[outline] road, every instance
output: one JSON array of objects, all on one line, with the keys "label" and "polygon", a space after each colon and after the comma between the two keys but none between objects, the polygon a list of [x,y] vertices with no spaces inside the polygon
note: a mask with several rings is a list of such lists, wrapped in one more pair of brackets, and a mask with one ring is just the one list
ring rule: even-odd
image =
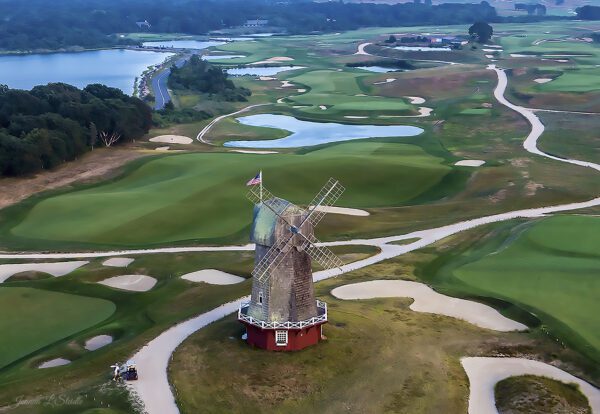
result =
[{"label": "road", "polygon": [[[167,84],[168,86],[168,79],[170,75],[171,71],[170,67],[166,67],[162,72],[152,78],[152,84],[155,96],[155,101],[154,110],[162,110],[167,103],[171,101],[171,97],[168,91]],[[191,56],[186,56],[177,60],[174,64],[178,67],[182,67],[187,61]]]},{"label": "road", "polygon": [[196,140],[202,143],[210,145],[215,145],[203,139],[205,134],[217,123],[223,119],[228,117],[237,115],[244,112],[248,111],[254,108],[262,106],[271,105],[271,103],[266,103],[262,104],[257,104],[249,106],[232,113],[222,115],[214,119],[201,130],[197,135]]}]

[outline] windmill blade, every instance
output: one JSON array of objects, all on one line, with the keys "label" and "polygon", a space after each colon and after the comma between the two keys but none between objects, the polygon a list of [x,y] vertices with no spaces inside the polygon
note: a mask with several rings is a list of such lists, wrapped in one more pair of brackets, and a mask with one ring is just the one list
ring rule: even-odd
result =
[{"label": "windmill blade", "polygon": [[320,264],[324,269],[337,268],[341,267],[344,264],[341,259],[334,254],[330,249],[324,246],[318,246],[315,244],[321,242],[312,235],[310,239],[305,236],[301,233],[298,234],[305,239],[305,241],[299,250],[305,250],[312,260]]},{"label": "windmill blade", "polygon": [[307,217],[304,221],[309,220],[314,228],[316,227],[326,214],[325,209],[319,209],[319,207],[328,207],[333,205],[343,193],[346,189],[336,180],[331,177],[328,181],[314,198],[311,202],[309,215]]},{"label": "windmill blade", "polygon": [[290,237],[282,239],[278,243],[273,245],[256,265],[251,275],[256,278],[259,282],[264,283],[269,277],[269,271],[277,267],[285,258],[291,250],[286,248],[293,238],[293,233]]}]

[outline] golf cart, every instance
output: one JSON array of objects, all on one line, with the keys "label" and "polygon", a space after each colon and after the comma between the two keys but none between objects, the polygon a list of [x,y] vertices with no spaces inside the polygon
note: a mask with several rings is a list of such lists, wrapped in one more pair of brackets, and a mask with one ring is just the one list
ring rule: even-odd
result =
[{"label": "golf cart", "polygon": [[116,363],[110,367],[113,368],[113,380],[118,381],[132,381],[138,379],[138,375],[136,365],[134,361],[130,360],[124,364],[120,365]]}]

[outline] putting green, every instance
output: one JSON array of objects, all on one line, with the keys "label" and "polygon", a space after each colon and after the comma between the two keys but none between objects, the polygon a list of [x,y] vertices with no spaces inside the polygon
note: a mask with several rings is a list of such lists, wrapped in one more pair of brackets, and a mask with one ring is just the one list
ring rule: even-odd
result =
[{"label": "putting green", "polygon": [[600,254],[598,248],[600,241],[600,218],[580,216],[558,216],[542,220],[526,230],[506,246],[507,241],[499,250],[485,256],[479,260],[458,268],[453,272],[459,280],[478,290],[522,305],[534,311],[554,333],[575,343],[583,350],[600,356],[600,332],[597,328],[600,321],[600,303],[597,298],[600,287]]},{"label": "putting green", "polygon": [[0,368],[39,349],[94,325],[104,320],[114,313],[116,307],[111,301],[62,293],[29,288],[3,287],[0,290],[0,333]]},{"label": "putting green", "polygon": [[5,219],[10,221],[4,228],[11,236],[48,241],[84,242],[117,245],[144,245],[194,239],[209,241],[222,238],[239,241],[247,240],[244,231],[251,221],[251,205],[245,198],[245,182],[260,169],[264,170],[265,185],[274,193],[298,203],[308,203],[329,177],[336,176],[348,189],[337,204],[342,206],[359,208],[397,206],[424,195],[451,171],[451,167],[442,164],[443,159],[430,156],[417,145],[363,141],[332,146],[303,154],[280,154],[271,156],[248,154],[220,153],[194,153],[169,156],[148,161],[116,181],[47,198]]}]

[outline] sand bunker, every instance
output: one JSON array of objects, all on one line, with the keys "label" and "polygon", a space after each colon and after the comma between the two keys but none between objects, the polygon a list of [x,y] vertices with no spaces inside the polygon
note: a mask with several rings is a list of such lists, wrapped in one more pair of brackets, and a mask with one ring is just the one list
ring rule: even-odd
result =
[{"label": "sand bunker", "polygon": [[485,49],[481,49],[485,52],[501,52],[504,50],[502,49],[495,49],[483,48]]},{"label": "sand bunker", "polygon": [[232,152],[248,154],[275,154],[279,152],[275,151],[269,151],[251,150],[233,150],[229,152]]},{"label": "sand bunker", "polygon": [[366,119],[369,117],[365,116],[344,116],[344,118],[349,119]]},{"label": "sand bunker", "polygon": [[486,163],[482,160],[462,160],[457,162],[453,165],[459,166],[478,167]]},{"label": "sand bunker", "polygon": [[[322,211],[327,213],[347,215],[354,216],[368,216],[371,214],[364,210],[357,209],[351,208],[338,207],[326,206],[318,206],[316,210],[318,211]],[[309,206],[310,209],[314,206]]]},{"label": "sand bunker", "polygon": [[480,327],[500,331],[526,330],[527,326],[507,318],[491,307],[475,302],[451,297],[437,293],[427,285],[411,281],[397,280],[378,280],[347,285],[336,288],[331,293],[336,297],[342,299],[362,299],[396,297],[412,297],[414,301],[409,308],[418,312],[431,313],[449,316],[466,321]]},{"label": "sand bunker", "polygon": [[510,54],[510,57],[519,58],[525,58],[532,57],[536,57],[536,55],[517,54]]},{"label": "sand bunker", "polygon": [[106,260],[102,263],[104,266],[115,267],[126,267],[134,261],[135,259],[131,258],[121,257],[114,257],[116,258],[111,258]]},{"label": "sand bunker", "polygon": [[306,92],[306,89],[302,88],[300,88],[296,90],[298,91],[296,92],[302,93]]},{"label": "sand bunker", "polygon": [[273,63],[284,62],[293,61],[294,59],[290,57],[273,57],[268,59],[248,64],[251,65],[268,64]]},{"label": "sand bunker", "polygon": [[489,59],[495,58],[494,57],[494,55],[492,55],[486,54],[485,57]]},{"label": "sand bunker", "polygon": [[38,366],[38,368],[42,369],[56,367],[65,365],[70,364],[71,361],[63,358],[55,358],[57,359],[50,360],[43,363]]},{"label": "sand bunker", "polygon": [[183,279],[194,282],[202,282],[210,284],[221,285],[227,285],[240,283],[244,281],[244,278],[214,269],[205,269],[202,270],[186,274],[180,277]]},{"label": "sand bunker", "polygon": [[168,151],[170,147],[169,146],[165,146],[163,147],[158,147],[154,149],[157,151]]},{"label": "sand bunker", "polygon": [[419,107],[419,115],[380,115],[379,118],[407,118],[422,117],[426,117],[430,116],[433,111],[433,109],[432,108],[424,107]]},{"label": "sand bunker", "polygon": [[421,104],[425,103],[426,100],[424,98],[415,96],[405,96],[405,98],[409,99],[411,104]]},{"label": "sand bunker", "polygon": [[538,79],[534,79],[534,82],[541,84],[547,83],[552,81],[554,79],[550,78],[536,78]]},{"label": "sand bunker", "polygon": [[294,86],[293,83],[290,82],[286,80],[284,81],[282,81],[281,87],[284,88],[288,87],[292,87]]},{"label": "sand bunker", "polygon": [[53,276],[57,277],[65,275],[89,263],[88,261],[71,261],[69,262],[41,263],[8,264],[0,265],[0,283],[2,283],[12,276],[22,272],[33,271],[47,273]]},{"label": "sand bunker", "polygon": [[262,81],[268,81],[277,80],[277,78],[269,76],[260,76],[258,79]]},{"label": "sand bunker", "polygon": [[574,383],[578,384],[582,393],[587,397],[593,412],[600,412],[600,391],[588,383],[556,367],[537,361],[520,358],[465,357],[460,360],[469,379],[469,401],[468,414],[497,414],[494,392],[495,385],[500,381],[509,377],[525,375],[534,375],[546,377],[566,383]]},{"label": "sand bunker", "polygon": [[85,343],[85,349],[89,351],[94,351],[107,345],[113,342],[113,338],[111,336],[107,335],[99,335],[88,339]]},{"label": "sand bunker", "polygon": [[385,81],[375,82],[374,85],[378,85],[390,83],[396,81],[396,78],[387,78]]},{"label": "sand bunker", "polygon": [[152,289],[157,282],[155,278],[149,276],[141,275],[124,275],[122,276],[118,276],[106,279],[102,281],[97,282],[103,285],[119,289],[138,292],[143,292]]},{"label": "sand bunker", "polygon": [[158,136],[150,139],[149,141],[152,142],[158,143],[181,144],[191,144],[194,140],[188,137],[175,135],[161,135],[163,136]]},{"label": "sand bunker", "polygon": [[323,110],[327,110],[327,106],[323,105],[319,105],[319,109]]}]

